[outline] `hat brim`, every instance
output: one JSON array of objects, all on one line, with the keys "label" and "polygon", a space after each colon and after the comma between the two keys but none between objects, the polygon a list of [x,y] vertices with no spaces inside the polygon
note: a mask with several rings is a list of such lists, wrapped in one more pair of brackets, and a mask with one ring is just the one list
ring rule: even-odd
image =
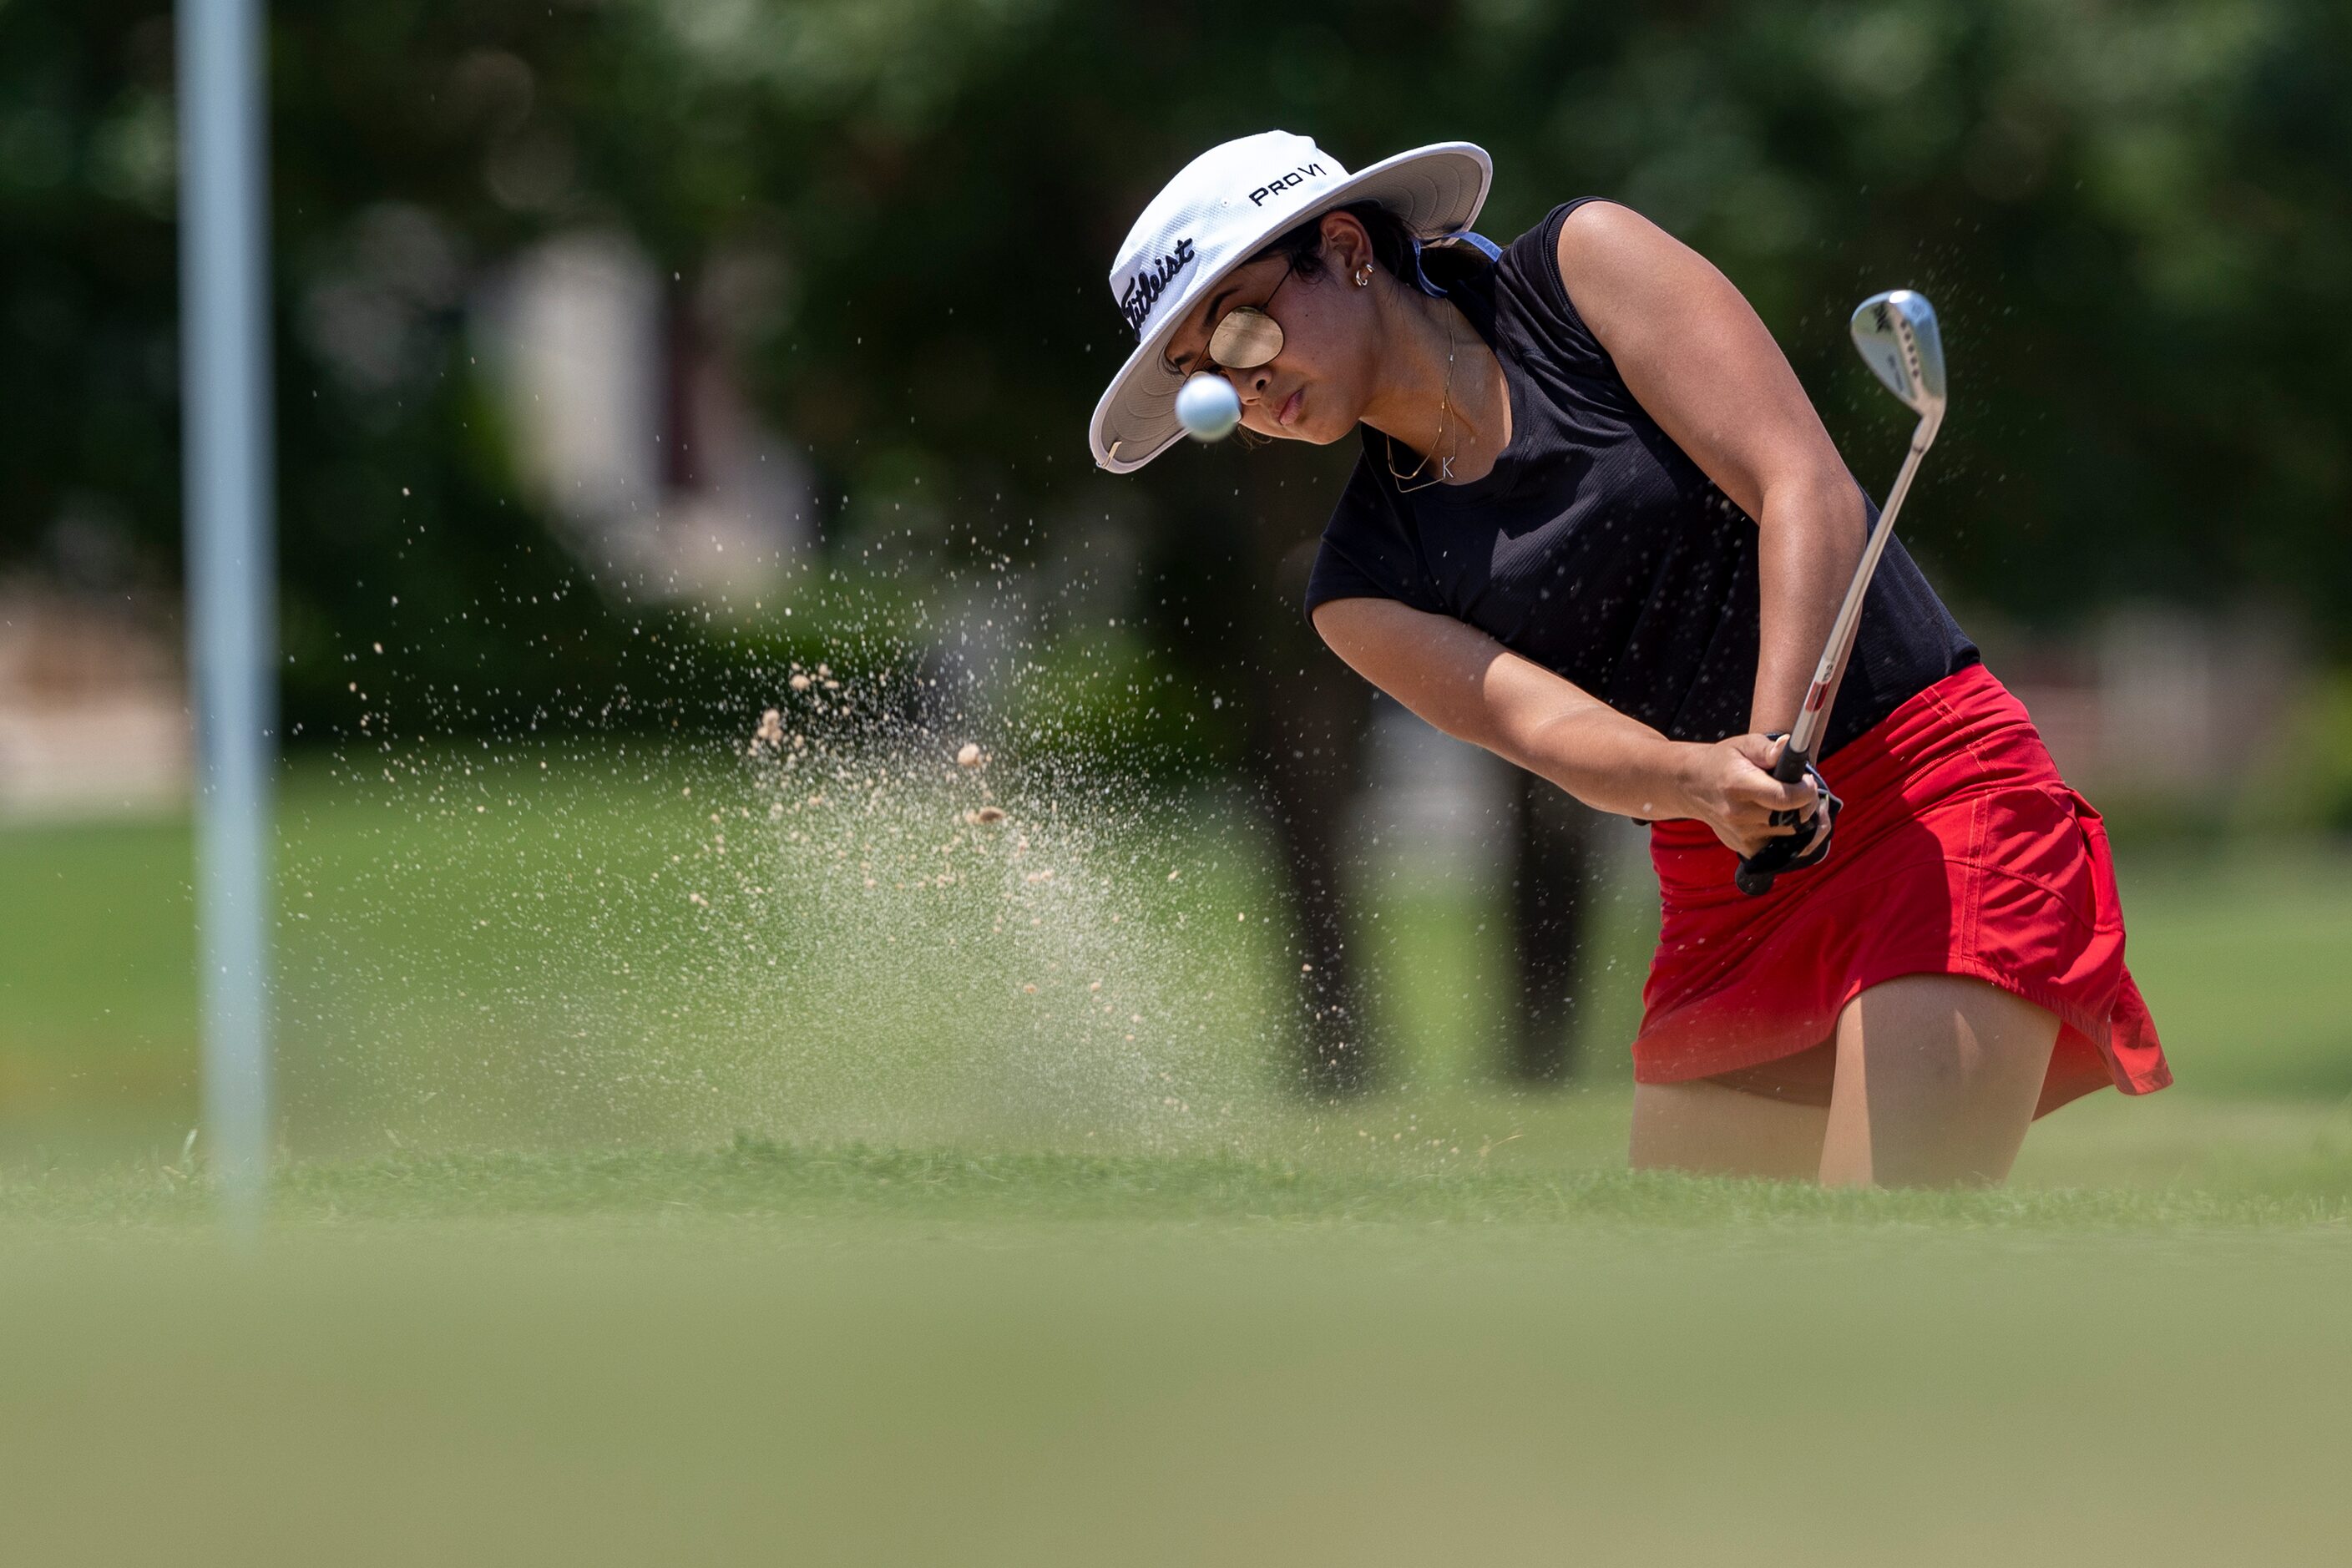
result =
[{"label": "hat brim", "polygon": [[[1457,233],[1473,224],[1491,188],[1492,163],[1485,150],[1468,142],[1442,142],[1401,153],[1360,171],[1308,205],[1269,220],[1259,240],[1235,249],[1234,259],[1211,273],[1195,289],[1202,298],[1219,279],[1239,268],[1279,234],[1339,206],[1370,199],[1395,214],[1424,240]],[[1089,435],[1097,465],[1114,473],[1132,473],[1162,453],[1183,434],[1173,407],[1184,378],[1166,369],[1162,351],[1183,318],[1172,313],[1141,341],[1108,384],[1093,415]]]}]

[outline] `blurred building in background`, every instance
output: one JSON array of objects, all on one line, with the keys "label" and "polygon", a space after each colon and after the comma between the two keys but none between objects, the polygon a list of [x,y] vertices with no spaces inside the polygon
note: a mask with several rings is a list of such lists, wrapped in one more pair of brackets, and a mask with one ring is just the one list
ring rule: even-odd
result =
[{"label": "blurred building in background", "polygon": [[190,782],[192,739],[175,618],[142,595],[79,594],[41,579],[28,577],[0,584],[0,818],[59,818],[175,810],[185,804]]},{"label": "blurred building in background", "polygon": [[2105,611],[2077,637],[1988,640],[1988,661],[2026,706],[2066,779],[2103,807],[2209,817],[2233,815],[2291,765],[2313,674],[2290,618],[2250,611],[2216,615],[2175,605],[2138,604]]},{"label": "blurred building in background", "polygon": [[729,350],[730,330],[762,283],[755,258],[719,258],[688,300],[678,300],[639,246],[619,231],[598,229],[562,234],[522,253],[478,299],[472,325],[501,393],[519,473],[574,555],[610,591],[669,602],[736,603],[776,589],[795,551],[812,539],[809,471],[746,400]]}]

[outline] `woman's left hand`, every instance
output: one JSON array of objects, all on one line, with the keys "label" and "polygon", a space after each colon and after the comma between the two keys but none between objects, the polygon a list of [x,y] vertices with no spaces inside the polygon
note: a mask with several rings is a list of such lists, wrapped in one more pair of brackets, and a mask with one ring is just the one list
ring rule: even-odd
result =
[{"label": "woman's left hand", "polygon": [[1809,780],[1785,784],[1769,773],[1785,742],[1761,734],[1744,734],[1710,744],[1691,746],[1683,785],[1690,816],[1706,823],[1722,843],[1744,858],[1753,856],[1772,839],[1789,837],[1801,830],[1795,826],[1775,826],[1770,820],[1774,812],[1795,812],[1797,823],[1810,820],[1820,799]]}]

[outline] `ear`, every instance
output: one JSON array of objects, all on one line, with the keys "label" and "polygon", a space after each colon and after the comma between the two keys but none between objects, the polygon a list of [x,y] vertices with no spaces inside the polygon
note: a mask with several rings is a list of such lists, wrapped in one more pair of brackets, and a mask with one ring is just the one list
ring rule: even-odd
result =
[{"label": "ear", "polygon": [[1320,233],[1326,262],[1333,272],[1342,277],[1351,277],[1365,264],[1377,262],[1368,230],[1355,215],[1343,211],[1333,211],[1320,219]]}]

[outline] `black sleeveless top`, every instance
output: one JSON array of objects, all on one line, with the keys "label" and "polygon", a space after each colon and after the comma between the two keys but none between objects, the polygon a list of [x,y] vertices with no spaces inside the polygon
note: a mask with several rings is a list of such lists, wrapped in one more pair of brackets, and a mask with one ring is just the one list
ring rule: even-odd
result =
[{"label": "black sleeveless top", "polygon": [[[1513,433],[1490,474],[1470,483],[1433,485],[1401,494],[1390,470],[1386,437],[1364,426],[1364,451],[1325,531],[1308,585],[1307,609],[1344,597],[1380,596],[1463,620],[1612,706],[1677,741],[1711,742],[1748,731],[1759,647],[1759,530],[1641,406],[1570,299],[1556,259],[1559,226],[1580,202],[1565,204],[1505,249],[1499,261],[1437,273],[1438,281],[1498,356],[1509,389]],[[1896,539],[1890,542],[1868,592],[1853,652],[1822,745],[1825,756],[1870,728],[1919,690],[1979,658]],[[1409,471],[1415,455],[1399,447],[1398,465]]]}]

